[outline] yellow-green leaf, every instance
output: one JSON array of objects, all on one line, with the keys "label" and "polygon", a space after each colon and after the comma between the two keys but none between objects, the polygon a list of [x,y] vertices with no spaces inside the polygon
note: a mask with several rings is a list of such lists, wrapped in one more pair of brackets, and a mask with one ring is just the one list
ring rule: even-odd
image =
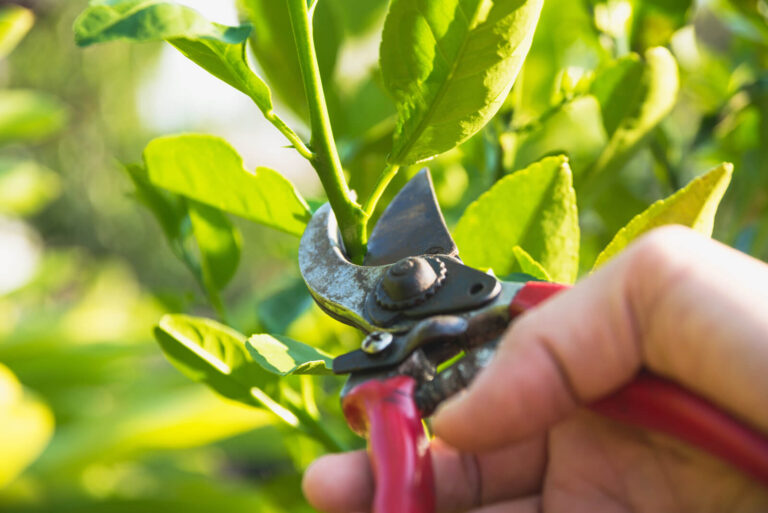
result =
[{"label": "yellow-green leaf", "polygon": [[236,271],[240,260],[241,246],[241,236],[239,231],[222,211],[190,199],[188,203],[188,210],[194,236],[200,252],[200,258],[201,270],[207,287],[218,291],[223,289],[233,277]]},{"label": "yellow-green leaf", "polygon": [[332,374],[331,357],[315,348],[286,337],[266,334],[257,334],[251,336],[248,341],[248,349],[253,359],[269,372],[282,376],[293,374]]},{"label": "yellow-green leaf", "polygon": [[47,444],[53,432],[54,420],[50,409],[32,393],[24,389],[15,376],[8,368],[0,364],[0,456],[0,489],[12,481],[30,464],[38,457]]},{"label": "yellow-green leaf", "polygon": [[572,174],[566,158],[561,156],[546,158],[500,180],[466,209],[455,229],[454,236],[462,258],[468,265],[485,269],[491,268],[500,276],[523,271],[514,250],[515,246],[525,247],[532,259],[539,263],[553,280],[568,283],[574,282],[578,271],[579,231],[576,199],[572,184]]},{"label": "yellow-green leaf", "polygon": [[522,272],[534,277],[535,278],[547,281],[553,281],[546,269],[521,247],[516,245],[512,250],[512,251]]},{"label": "yellow-green leaf", "polygon": [[502,105],[516,77],[529,50],[542,5],[542,0],[392,0],[383,30],[380,57],[382,73],[386,85],[396,102],[399,119],[389,160],[396,164],[409,164],[427,159],[452,148],[464,141],[483,127]]},{"label": "yellow-green leaf", "polygon": [[25,8],[17,5],[11,5],[0,8],[0,58],[4,58],[13,51],[13,50],[24,37],[34,24],[34,15],[31,10]]},{"label": "yellow-green leaf", "polygon": [[635,217],[617,233],[608,245],[598,256],[594,268],[598,267],[617,254],[636,238],[652,229],[663,225],[678,224],[690,227],[709,237],[712,232],[714,220],[718,206],[731,180],[733,166],[729,163],[724,163],[692,181],[688,185],[671,196],[656,202],[643,212]]},{"label": "yellow-green leaf", "polygon": [[185,135],[161,137],[150,142],[144,152],[148,180],[154,185],[222,210],[298,236],[302,234],[310,215],[309,208],[292,183],[277,172],[268,168],[260,167],[254,172],[245,171],[241,156],[224,139],[206,135],[191,134]]}]

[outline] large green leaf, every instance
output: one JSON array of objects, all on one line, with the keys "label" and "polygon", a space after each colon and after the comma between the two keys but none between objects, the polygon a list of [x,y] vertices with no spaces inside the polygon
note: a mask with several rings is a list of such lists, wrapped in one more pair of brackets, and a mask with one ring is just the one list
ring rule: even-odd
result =
[{"label": "large green leaf", "polygon": [[656,47],[647,51],[643,60],[633,54],[617,60],[598,72],[593,83],[592,93],[596,96],[601,106],[604,126],[609,137],[609,142],[589,173],[594,177],[606,171],[617,171],[634,155],[651,132],[672,109],[676,102],[679,85],[679,78],[676,60],[666,48]]},{"label": "large green leaf", "polygon": [[217,137],[204,135],[178,135],[158,138],[150,142],[144,152],[148,180],[154,185],[217,208],[298,236],[302,233],[310,217],[309,208],[291,183],[276,171],[261,167],[254,172],[245,171],[240,155],[225,141]]},{"label": "large green leaf", "polygon": [[248,350],[254,360],[269,372],[281,376],[296,374],[332,374],[331,357],[315,348],[286,337],[266,334],[255,334],[248,339]]},{"label": "large green leaf", "polygon": [[10,370],[0,363],[0,434],[0,453],[2,457],[0,464],[0,489],[16,478],[25,468],[37,458],[47,444],[53,432],[54,418],[48,407],[31,393],[24,389]]},{"label": "large green leaf", "polygon": [[120,39],[139,41],[157,41],[181,37],[198,39],[205,38],[233,44],[245,41],[251,30],[250,26],[229,27],[210,22],[203,17],[196,11],[188,7],[158,0],[96,0],[77,18],[74,24],[75,40],[78,45],[85,46]]},{"label": "large green leaf", "polygon": [[562,157],[548,157],[500,180],[466,209],[455,229],[454,236],[462,258],[468,265],[484,269],[491,268],[499,276],[524,271],[513,249],[516,245],[524,248],[532,259],[540,263],[553,280],[568,283],[575,281],[578,268],[579,242],[579,229],[575,193],[572,186],[572,174],[566,158]]},{"label": "large green leaf", "polygon": [[66,109],[59,100],[47,94],[28,90],[1,90],[0,95],[0,144],[15,142],[35,142],[45,139],[62,129],[65,124],[67,117]]},{"label": "large green leaf", "polygon": [[386,86],[395,99],[399,116],[390,163],[409,164],[427,159],[454,147],[481,129],[502,105],[522,65],[531,43],[543,0],[392,0],[384,27],[380,52],[381,67]]},{"label": "large green leaf", "polygon": [[733,169],[732,164],[724,163],[692,181],[685,187],[666,199],[657,201],[643,212],[635,217],[615,235],[613,239],[597,258],[595,267],[600,266],[621,251],[633,240],[652,229],[666,224],[678,224],[690,227],[708,236],[711,235],[715,216],[718,206],[730,182]]},{"label": "large green leaf", "polygon": [[31,10],[15,5],[10,5],[0,8],[0,58],[4,58],[13,51],[13,50],[24,37],[34,24],[34,15]]},{"label": "large green leaf", "polygon": [[241,246],[241,236],[239,231],[231,222],[224,213],[217,209],[190,199],[188,206],[193,233],[199,249],[202,274],[207,286],[221,291],[234,276],[240,260]]},{"label": "large green leaf", "polygon": [[260,406],[259,402],[254,398],[253,389],[262,387],[274,381],[275,377],[265,371],[252,360],[246,348],[246,337],[233,329],[212,320],[182,315],[165,315],[155,329],[155,336],[164,352],[173,365],[194,381],[204,383],[222,396],[253,406]]}]

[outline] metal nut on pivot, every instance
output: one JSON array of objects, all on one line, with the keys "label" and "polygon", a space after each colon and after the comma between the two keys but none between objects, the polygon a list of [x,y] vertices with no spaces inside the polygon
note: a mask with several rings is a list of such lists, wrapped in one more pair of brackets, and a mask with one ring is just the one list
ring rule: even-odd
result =
[{"label": "metal nut on pivot", "polygon": [[445,265],[440,261],[431,257],[431,261],[423,257],[407,257],[392,265],[380,282],[376,290],[376,301],[382,307],[389,310],[402,310],[422,303],[433,294],[442,283],[445,277]]},{"label": "metal nut on pivot", "polygon": [[394,339],[393,335],[391,333],[382,331],[375,331],[366,336],[361,345],[361,349],[368,354],[378,354],[388,348]]}]

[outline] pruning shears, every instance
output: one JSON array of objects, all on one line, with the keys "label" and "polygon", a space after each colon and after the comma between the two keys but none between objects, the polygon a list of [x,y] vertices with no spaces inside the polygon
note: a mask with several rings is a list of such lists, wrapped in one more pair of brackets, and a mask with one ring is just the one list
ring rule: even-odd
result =
[{"label": "pruning shears", "polygon": [[[369,455],[376,483],[373,513],[432,513],[435,508],[434,487],[429,445],[420,419],[429,416],[441,402],[466,387],[492,358],[499,338],[518,315],[565,289],[566,285],[537,281],[502,281],[491,275],[463,264],[439,208],[429,173],[425,168],[409,181],[385,210],[371,234],[363,266],[355,265],[347,259],[333,212],[327,204],[315,211],[301,240],[299,255],[300,270],[314,300],[328,315],[367,333],[359,349],[334,358],[333,371],[350,376],[341,393],[343,411],[351,428],[368,439]],[[670,434],[706,450],[744,470],[768,485],[768,439],[694,394],[665,379],[644,372],[622,390],[592,405],[591,409],[616,420]],[[439,365],[463,354],[463,358],[439,373]]]}]

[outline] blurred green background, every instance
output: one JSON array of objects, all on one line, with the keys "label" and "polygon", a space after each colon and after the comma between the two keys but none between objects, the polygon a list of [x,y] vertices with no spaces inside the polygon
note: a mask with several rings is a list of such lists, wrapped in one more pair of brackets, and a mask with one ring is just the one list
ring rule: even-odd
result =
[{"label": "blurred green background", "polygon": [[[315,442],[285,430],[268,413],[232,404],[182,376],[167,362],[151,337],[151,328],[165,311],[213,315],[193,279],[174,257],[152,217],[135,200],[121,164],[138,161],[145,143],[157,135],[190,131],[223,135],[240,151],[248,168],[268,164],[293,180],[306,197],[323,201],[317,180],[249,101],[190,64],[169,45],[113,43],[83,50],[74,46],[71,25],[86,1],[27,1],[35,17],[13,23],[32,27],[14,50],[0,60],[0,512],[310,511],[298,490],[302,470],[322,450]],[[715,237],[759,258],[768,259],[768,8],[766,0],[655,0],[645,1],[547,0],[530,55],[507,103],[495,120],[470,141],[430,163],[449,225],[493,181],[548,154],[569,154],[580,196],[583,262],[589,263],[622,225],[646,207],[721,161],[734,162],[736,170],[716,223]],[[393,107],[380,86],[374,66],[386,0],[319,0],[326,18],[316,35],[344,165],[353,187],[365,195],[383,166],[394,124]],[[295,261],[298,239],[238,220],[244,242],[242,265],[225,295],[232,322],[240,331],[282,333],[335,354],[356,346],[360,336],[319,314],[302,286]],[[603,174],[598,187],[578,180],[590,171],[608,142],[599,105],[587,83],[611,58],[666,45],[679,64],[681,88],[673,111],[627,161]],[[258,0],[230,1],[184,1],[217,22],[233,24],[248,14],[255,26],[256,52],[276,27],[260,15]],[[304,117],[298,81],[269,69],[282,58],[262,51],[257,57],[278,95],[279,107],[298,126]],[[360,445],[345,428],[337,406],[338,378],[319,380],[319,407],[331,430],[353,445]],[[396,179],[399,186],[417,169],[407,169]],[[12,26],[5,15],[0,20],[0,33]]]}]

